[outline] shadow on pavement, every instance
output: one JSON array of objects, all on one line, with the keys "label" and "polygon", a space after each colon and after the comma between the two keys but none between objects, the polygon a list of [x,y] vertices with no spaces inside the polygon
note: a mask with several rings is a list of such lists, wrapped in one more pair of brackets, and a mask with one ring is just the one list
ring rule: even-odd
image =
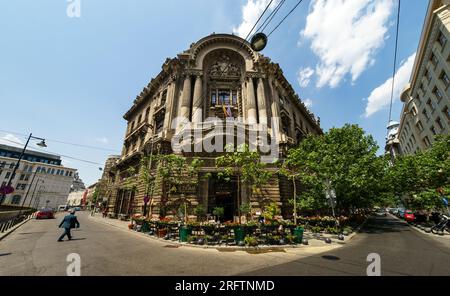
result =
[{"label": "shadow on pavement", "polygon": [[10,255],[13,253],[0,253],[0,257]]}]

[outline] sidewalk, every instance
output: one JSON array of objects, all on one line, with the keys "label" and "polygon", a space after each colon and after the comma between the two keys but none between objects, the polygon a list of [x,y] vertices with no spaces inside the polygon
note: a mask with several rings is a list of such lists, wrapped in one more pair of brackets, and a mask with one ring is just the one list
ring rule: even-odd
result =
[{"label": "sidewalk", "polygon": [[[193,248],[214,249],[222,250],[227,249],[233,250],[264,249],[297,249],[318,248],[322,248],[326,247],[331,248],[339,247],[345,245],[350,242],[352,238],[356,235],[356,232],[345,237],[344,241],[338,240],[338,235],[326,234],[314,234],[310,232],[305,232],[303,237],[308,241],[308,245],[292,245],[276,246],[278,245],[271,246],[245,247],[219,245],[221,246],[194,245],[171,240],[166,240],[140,232],[128,229],[129,221],[122,221],[117,219],[103,218],[101,214],[97,213],[93,216],[89,215],[89,219],[95,222],[115,227],[128,232],[143,236],[150,239],[173,245]],[[329,244],[325,242],[326,237],[331,239],[331,243]]]}]

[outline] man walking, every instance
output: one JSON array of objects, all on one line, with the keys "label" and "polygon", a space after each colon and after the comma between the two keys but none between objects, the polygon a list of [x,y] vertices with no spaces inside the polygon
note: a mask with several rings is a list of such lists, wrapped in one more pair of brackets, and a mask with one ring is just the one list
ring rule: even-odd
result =
[{"label": "man walking", "polygon": [[70,215],[66,215],[62,221],[59,226],[60,229],[61,227],[65,229],[64,233],[59,237],[58,242],[64,241],[63,240],[64,236],[68,235],[67,236],[70,241],[72,237],[70,231],[73,228],[79,228],[80,224],[78,221],[76,216],[75,215],[75,210],[71,210],[70,213]]}]

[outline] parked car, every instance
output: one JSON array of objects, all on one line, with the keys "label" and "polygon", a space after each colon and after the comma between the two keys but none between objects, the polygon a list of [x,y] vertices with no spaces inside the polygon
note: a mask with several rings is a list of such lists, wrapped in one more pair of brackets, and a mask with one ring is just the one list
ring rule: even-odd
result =
[{"label": "parked car", "polygon": [[67,211],[69,207],[66,205],[59,205],[58,210],[59,211]]},{"label": "parked car", "polygon": [[408,222],[414,222],[415,220],[415,216],[413,212],[414,211],[408,210],[407,209],[404,213],[404,219]]},{"label": "parked car", "polygon": [[51,209],[42,209],[38,211],[36,215],[36,219],[53,219],[55,218],[54,211]]},{"label": "parked car", "polygon": [[406,209],[398,209],[397,216],[400,218],[404,218],[405,210]]},{"label": "parked car", "polygon": [[387,215],[386,211],[383,209],[378,209],[375,213],[376,216],[381,217],[386,217]]},{"label": "parked car", "polygon": [[76,211],[81,211],[81,207],[74,207],[73,209]]}]

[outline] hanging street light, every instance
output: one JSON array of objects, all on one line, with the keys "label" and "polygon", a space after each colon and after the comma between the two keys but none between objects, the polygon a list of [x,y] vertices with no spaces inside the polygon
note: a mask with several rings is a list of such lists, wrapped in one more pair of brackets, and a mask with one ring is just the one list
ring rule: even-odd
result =
[{"label": "hanging street light", "polygon": [[255,34],[252,38],[250,44],[251,42],[251,47],[253,50],[258,52],[263,50],[266,47],[268,40],[267,36],[263,33],[260,32],[260,33]]}]

